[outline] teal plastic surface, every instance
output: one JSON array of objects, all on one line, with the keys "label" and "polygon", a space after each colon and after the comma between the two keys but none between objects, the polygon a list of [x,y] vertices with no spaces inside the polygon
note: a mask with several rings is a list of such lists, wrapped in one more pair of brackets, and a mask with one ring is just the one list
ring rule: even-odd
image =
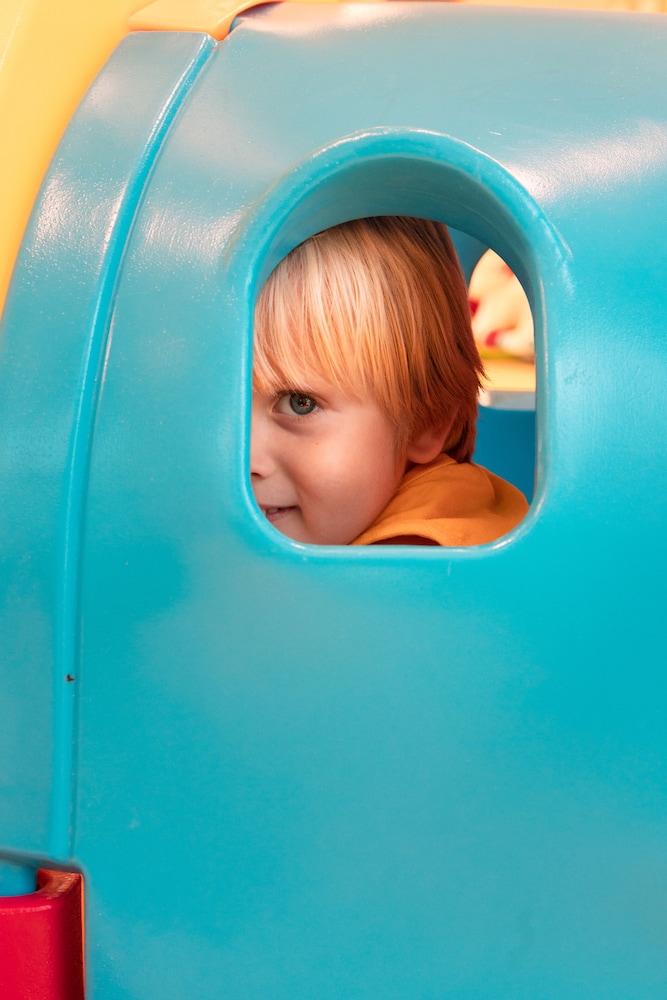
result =
[{"label": "teal plastic surface", "polygon": [[494,472],[511,482],[519,488],[530,502],[533,497],[535,469],[536,433],[535,409],[508,409],[481,405],[478,411],[477,438],[474,461],[483,466],[492,468]]},{"label": "teal plastic surface", "polygon": [[92,88],[61,145],[29,225],[0,329],[0,393],[3,599],[1,613],[3,698],[0,702],[0,753],[4,776],[0,806],[2,846],[38,859],[66,860],[70,856],[71,785],[75,771],[72,732],[78,670],[80,557],[89,450],[98,379],[104,360],[109,310],[133,217],[157,151],[190,78],[210,44],[198,36],[169,36],[153,39],[150,62],[143,63],[140,39],[131,38],[118,50]]},{"label": "teal plastic surface", "polygon": [[[0,839],[7,862],[51,861],[85,873],[89,1000],[588,1000],[662,1000],[667,990],[667,827],[664,629],[666,328],[667,24],[661,17],[486,9],[435,3],[321,7],[286,3],[249,12],[219,46],[201,35],[132,35],[122,44],[79,109],[48,175],[18,262],[0,336],[0,413],[3,575]],[[536,321],[538,354],[538,481],[531,512],[512,537],[473,549],[328,549],[301,546],[273,532],[253,505],[247,475],[251,321],[255,291],[280,257],[310,233],[353,216],[397,212],[435,216],[494,248],[513,266],[529,293]]]}]

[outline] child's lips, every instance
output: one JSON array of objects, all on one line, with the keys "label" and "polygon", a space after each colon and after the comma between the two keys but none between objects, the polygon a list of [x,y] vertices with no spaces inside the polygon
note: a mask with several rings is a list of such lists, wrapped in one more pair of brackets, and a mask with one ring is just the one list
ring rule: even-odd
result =
[{"label": "child's lips", "polygon": [[278,522],[291,513],[297,510],[297,506],[262,506],[261,508],[267,519],[273,524]]}]

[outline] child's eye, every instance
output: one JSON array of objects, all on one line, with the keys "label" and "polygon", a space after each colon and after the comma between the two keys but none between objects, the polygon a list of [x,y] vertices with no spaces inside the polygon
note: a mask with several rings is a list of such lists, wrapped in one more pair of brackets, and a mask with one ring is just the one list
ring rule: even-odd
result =
[{"label": "child's eye", "polygon": [[319,406],[314,398],[302,392],[287,393],[279,398],[276,405],[276,410],[282,414],[303,416],[311,413]]}]

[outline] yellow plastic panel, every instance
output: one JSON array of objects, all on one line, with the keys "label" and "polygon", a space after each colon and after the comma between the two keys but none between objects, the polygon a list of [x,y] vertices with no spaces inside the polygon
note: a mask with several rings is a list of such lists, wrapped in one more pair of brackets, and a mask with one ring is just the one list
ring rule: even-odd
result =
[{"label": "yellow plastic panel", "polygon": [[[206,32],[216,39],[221,41],[228,33],[232,22],[237,15],[261,2],[261,0],[155,0],[134,15],[130,20],[130,30],[174,30]],[[300,2],[336,3],[340,0],[300,0]]]},{"label": "yellow plastic panel", "polygon": [[0,163],[0,311],[3,304],[20,241],[40,184],[57,145],[71,116],[88,86],[108,56],[127,31],[127,19],[146,0],[0,0],[0,130],[3,152]]}]

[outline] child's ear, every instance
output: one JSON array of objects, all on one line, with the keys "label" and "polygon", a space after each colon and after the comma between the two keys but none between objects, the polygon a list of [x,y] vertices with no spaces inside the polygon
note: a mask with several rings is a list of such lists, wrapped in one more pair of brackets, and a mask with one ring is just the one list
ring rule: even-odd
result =
[{"label": "child's ear", "polygon": [[451,422],[443,426],[432,427],[421,432],[409,442],[406,454],[406,462],[416,464],[425,464],[434,460],[442,451],[451,427]]}]

